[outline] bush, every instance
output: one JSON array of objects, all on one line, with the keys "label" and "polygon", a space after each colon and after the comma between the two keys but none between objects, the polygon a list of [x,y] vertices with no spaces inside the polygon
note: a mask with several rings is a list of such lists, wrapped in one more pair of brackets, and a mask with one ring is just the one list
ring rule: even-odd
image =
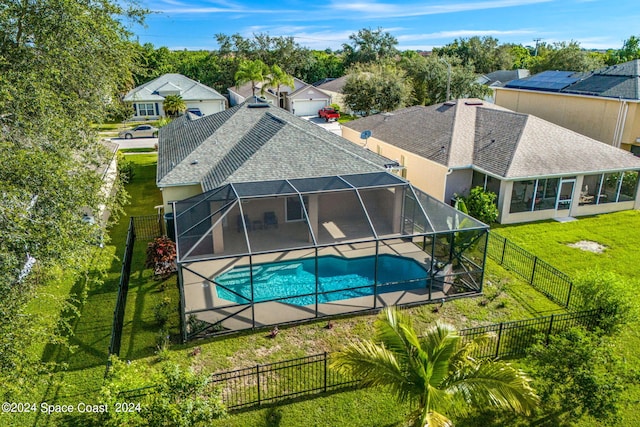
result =
[{"label": "bush", "polygon": [[468,214],[481,221],[487,224],[493,223],[497,220],[499,213],[496,203],[496,194],[489,191],[484,191],[482,187],[474,187],[470,192],[469,196],[462,198],[463,205],[466,207]]},{"label": "bush", "polygon": [[122,184],[130,183],[134,176],[134,172],[133,163],[127,159],[125,155],[118,150],[117,159],[117,174],[119,179]]},{"label": "bush", "polygon": [[611,333],[616,331],[636,315],[636,310],[632,302],[634,297],[632,291],[635,287],[622,277],[616,273],[611,271],[605,271],[598,269],[594,269],[576,275],[574,282],[575,289],[582,301],[582,309],[586,310],[593,309],[602,309],[603,313],[599,320],[599,325],[602,330],[607,333]]},{"label": "bush", "polygon": [[177,255],[175,243],[167,236],[162,236],[149,243],[147,249],[147,257],[145,265],[148,268],[152,268],[157,278],[161,279],[165,279],[177,270],[176,263],[176,259]]}]

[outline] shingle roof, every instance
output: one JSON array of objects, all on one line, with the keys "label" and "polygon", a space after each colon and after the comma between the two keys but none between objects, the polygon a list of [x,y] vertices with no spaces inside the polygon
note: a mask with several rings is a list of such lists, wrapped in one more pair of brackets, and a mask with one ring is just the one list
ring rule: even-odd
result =
[{"label": "shingle roof", "polygon": [[226,100],[226,98],[213,89],[183,75],[182,74],[165,74],[151,81],[137,87],[126,94],[123,99],[125,101],[160,101],[165,98],[157,93],[160,90],[179,90],[181,98],[186,101],[195,100]]},{"label": "shingle roof", "polygon": [[160,130],[157,181],[159,187],[193,184],[201,184],[204,192],[227,183],[300,178],[385,171],[384,166],[389,160],[356,145],[306,120],[299,118],[284,110],[264,104],[257,108],[247,102],[227,110],[191,121],[182,116]]},{"label": "shingle roof", "polygon": [[321,83],[322,84],[317,85],[318,88],[323,90],[332,92],[341,93],[346,82],[346,75],[338,78],[329,80],[329,81]]},{"label": "shingle roof", "polygon": [[373,137],[451,168],[476,168],[507,179],[541,176],[635,169],[640,170],[640,159],[628,152],[608,145],[533,116],[514,112],[492,104],[479,101],[461,99],[452,105],[442,104],[426,107],[410,107],[387,115],[381,114],[357,120],[342,125],[357,131],[371,130]]}]

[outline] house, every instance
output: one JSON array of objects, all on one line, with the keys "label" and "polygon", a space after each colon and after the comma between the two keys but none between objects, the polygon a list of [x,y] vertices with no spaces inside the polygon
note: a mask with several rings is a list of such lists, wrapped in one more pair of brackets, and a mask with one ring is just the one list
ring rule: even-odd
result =
[{"label": "house", "polygon": [[[256,86],[256,91],[255,95],[263,98],[267,103],[278,106],[298,116],[316,116],[320,109],[331,104],[331,96],[323,91],[299,79],[294,77],[294,88],[284,85],[279,87],[280,98],[278,101],[278,88],[272,87],[266,87],[266,82],[258,82]],[[242,103],[253,96],[252,82],[248,82],[240,86],[235,86],[228,89],[230,102],[231,107]]]},{"label": "house", "polygon": [[484,256],[488,227],[412,187],[408,182],[386,170],[390,160],[375,154],[286,111],[256,99],[199,119],[183,115],[160,130],[157,177],[171,225],[170,235],[176,240],[183,340],[256,327],[281,324],[367,310],[392,304],[416,304],[456,296],[475,295],[482,291]]},{"label": "house", "polygon": [[[602,143],[529,114],[519,113],[475,99],[461,99],[427,107],[415,106],[389,113],[372,116],[343,124],[342,136],[396,161],[404,168],[401,172],[413,185],[441,201],[449,201],[457,194],[466,195],[471,188],[480,186],[497,194],[500,214],[498,221],[502,223],[513,223],[554,218],[571,217],[640,208],[640,198],[637,185],[640,159],[623,150]],[[364,131],[371,131],[371,136],[367,140],[359,138]]]},{"label": "house", "polygon": [[123,101],[131,104],[134,111],[133,120],[157,119],[165,116],[163,105],[165,97],[169,95],[179,95],[185,103],[188,110],[197,115],[207,115],[226,110],[226,98],[216,91],[209,87],[180,74],[165,74],[157,78],[133,89],[124,96]]},{"label": "house", "polygon": [[511,81],[513,80],[522,79],[530,76],[529,70],[525,69],[518,69],[514,70],[500,70],[479,76],[476,81],[481,84],[488,86],[492,90],[492,94],[484,99],[490,102],[495,102],[495,88],[499,87],[503,87]]},{"label": "house", "polygon": [[345,103],[343,90],[346,80],[347,76],[343,76],[338,78],[332,79],[325,79],[321,81],[314,83],[317,88],[330,95],[331,97],[332,104],[336,104],[340,107],[340,111],[347,114],[353,114],[353,112]]},{"label": "house", "polygon": [[531,114],[610,145],[628,150],[640,156],[640,59],[628,62],[603,68],[590,73],[579,73],[568,71],[547,71],[522,79],[515,80],[495,89],[495,103],[514,111]]}]

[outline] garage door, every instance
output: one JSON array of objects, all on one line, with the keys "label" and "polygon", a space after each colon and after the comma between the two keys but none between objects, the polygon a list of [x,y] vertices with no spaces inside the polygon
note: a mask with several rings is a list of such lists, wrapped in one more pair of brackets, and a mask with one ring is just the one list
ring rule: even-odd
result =
[{"label": "garage door", "polygon": [[297,100],[293,102],[293,111],[296,116],[317,116],[318,110],[319,110],[327,105],[327,100]]}]

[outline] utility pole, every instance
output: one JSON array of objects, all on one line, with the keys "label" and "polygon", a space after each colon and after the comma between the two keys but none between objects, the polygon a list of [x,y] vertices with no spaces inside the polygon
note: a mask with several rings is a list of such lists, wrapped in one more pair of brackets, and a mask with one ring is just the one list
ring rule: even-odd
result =
[{"label": "utility pole", "polygon": [[536,44],[535,45],[534,57],[537,56],[538,52],[539,42],[542,40],[539,38],[537,38],[533,40]]}]

